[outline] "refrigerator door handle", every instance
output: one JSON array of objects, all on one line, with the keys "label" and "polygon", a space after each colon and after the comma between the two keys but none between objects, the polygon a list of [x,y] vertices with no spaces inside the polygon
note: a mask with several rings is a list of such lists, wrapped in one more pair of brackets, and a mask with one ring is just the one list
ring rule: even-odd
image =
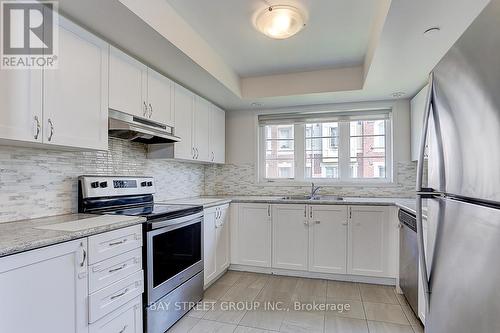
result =
[{"label": "refrigerator door handle", "polygon": [[434,78],[432,72],[429,77],[429,89],[427,93],[427,97],[425,106],[419,153],[419,157],[417,167],[417,174],[416,189],[417,193],[416,206],[416,216],[417,224],[418,246],[419,258],[421,265],[421,277],[424,291],[426,308],[427,313],[429,310],[429,299],[430,293],[429,286],[429,282],[425,252],[423,229],[422,202],[422,192],[429,192],[429,189],[423,189],[422,186],[425,149],[431,111],[433,94],[433,82]]}]

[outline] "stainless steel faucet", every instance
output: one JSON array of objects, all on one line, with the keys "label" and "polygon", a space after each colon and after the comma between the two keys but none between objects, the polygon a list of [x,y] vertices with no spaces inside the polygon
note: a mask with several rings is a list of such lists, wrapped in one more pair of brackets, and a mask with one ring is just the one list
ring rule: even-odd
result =
[{"label": "stainless steel faucet", "polygon": [[321,186],[317,186],[316,188],[313,182],[311,188],[311,193],[310,197],[313,198],[315,197],[317,193],[321,188]]}]

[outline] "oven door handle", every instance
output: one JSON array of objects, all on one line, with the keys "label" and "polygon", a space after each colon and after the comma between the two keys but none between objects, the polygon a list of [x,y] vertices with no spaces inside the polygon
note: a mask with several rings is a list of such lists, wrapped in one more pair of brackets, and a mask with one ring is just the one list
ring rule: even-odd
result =
[{"label": "oven door handle", "polygon": [[[151,223],[151,229],[154,231],[159,230],[157,229],[171,228],[171,230],[177,229],[179,225],[187,225],[195,223],[203,219],[203,212],[199,212],[201,213],[194,214],[187,216],[175,219],[162,221],[152,222]],[[187,223],[190,222],[192,223]]]},{"label": "oven door handle", "polygon": [[200,217],[195,219],[190,219],[180,224],[170,225],[166,226],[162,228],[154,229],[150,231],[147,231],[146,235],[148,239],[149,240],[158,235],[161,234],[165,233],[178,229],[191,225],[198,223],[202,223],[204,218]]}]

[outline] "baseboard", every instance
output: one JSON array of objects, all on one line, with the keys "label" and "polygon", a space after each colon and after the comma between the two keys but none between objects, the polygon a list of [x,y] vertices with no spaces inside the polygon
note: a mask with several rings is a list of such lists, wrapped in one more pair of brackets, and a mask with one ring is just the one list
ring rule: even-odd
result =
[{"label": "baseboard", "polygon": [[228,270],[267,274],[308,278],[352,282],[365,283],[395,286],[396,284],[396,278],[389,278],[375,277],[352,275],[322,273],[302,271],[298,271],[282,269],[268,268],[252,266],[231,264]]}]

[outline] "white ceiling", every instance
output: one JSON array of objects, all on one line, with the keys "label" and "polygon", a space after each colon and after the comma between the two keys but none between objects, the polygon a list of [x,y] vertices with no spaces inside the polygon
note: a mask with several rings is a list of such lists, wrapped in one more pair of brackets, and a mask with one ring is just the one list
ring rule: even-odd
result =
[{"label": "white ceiling", "polygon": [[[299,1],[287,0],[274,1],[252,0],[212,0],[208,1],[192,0],[166,0],[214,49],[241,77],[255,76],[351,66],[362,64],[367,48],[376,5],[376,0],[303,0]],[[269,6],[269,4],[290,4],[303,9],[311,18],[303,31],[289,39],[275,40],[268,38],[254,28],[253,23],[254,14]]]},{"label": "white ceiling", "polygon": [[[258,9],[266,6],[262,1],[273,4],[274,0],[59,0],[59,7],[62,13],[175,81],[228,110],[242,110],[251,108],[252,103],[261,103],[265,109],[296,106],[393,99],[392,93],[401,91],[406,93],[402,98],[410,98],[423,86],[429,73],[490,0],[281,0],[280,3],[299,1],[308,11],[309,23],[305,30],[288,40],[281,41],[268,39],[253,30],[250,16]],[[439,26],[442,31],[431,38],[423,37],[423,31],[432,26]]]}]

